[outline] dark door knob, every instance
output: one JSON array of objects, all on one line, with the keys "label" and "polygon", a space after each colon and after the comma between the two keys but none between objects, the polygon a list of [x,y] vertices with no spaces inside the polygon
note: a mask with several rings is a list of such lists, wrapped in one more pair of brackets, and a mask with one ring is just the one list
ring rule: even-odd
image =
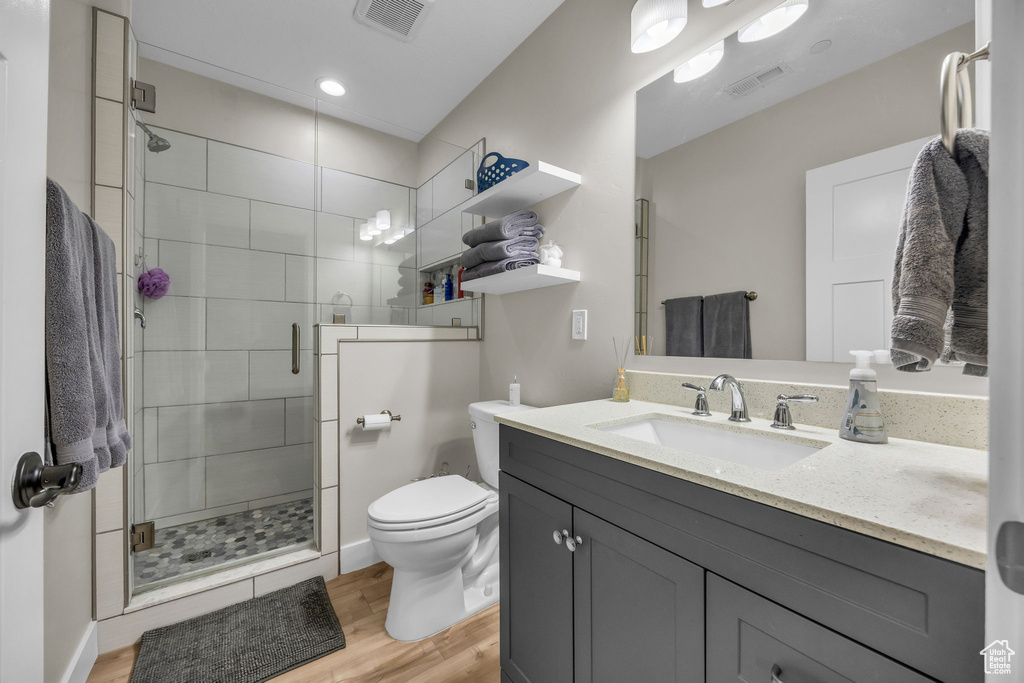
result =
[{"label": "dark door knob", "polygon": [[41,507],[49,504],[60,495],[74,490],[79,485],[82,469],[80,464],[52,466],[44,465],[42,458],[37,452],[27,452],[21,456],[16,467],[12,488],[13,501],[16,508]]}]

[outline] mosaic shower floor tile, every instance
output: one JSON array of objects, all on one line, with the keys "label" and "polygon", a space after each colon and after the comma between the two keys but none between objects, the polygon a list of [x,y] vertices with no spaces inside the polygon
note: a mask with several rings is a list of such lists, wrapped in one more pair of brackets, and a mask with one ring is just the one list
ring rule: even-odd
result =
[{"label": "mosaic shower floor tile", "polygon": [[209,570],[220,565],[279,551],[290,547],[308,545],[314,540],[314,523],[312,497],[182,525],[156,530],[154,547],[133,554],[135,587],[141,588]]}]

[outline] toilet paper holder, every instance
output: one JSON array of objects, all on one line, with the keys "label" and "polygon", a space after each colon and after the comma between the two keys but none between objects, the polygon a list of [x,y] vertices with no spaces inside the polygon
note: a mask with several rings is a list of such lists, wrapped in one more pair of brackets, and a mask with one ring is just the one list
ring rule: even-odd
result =
[{"label": "toilet paper holder", "polygon": [[[384,409],[378,414],[387,414],[391,421],[401,421],[402,418],[401,415],[395,415],[389,410]],[[356,420],[356,423],[361,426],[364,425],[364,418],[359,416]]]}]

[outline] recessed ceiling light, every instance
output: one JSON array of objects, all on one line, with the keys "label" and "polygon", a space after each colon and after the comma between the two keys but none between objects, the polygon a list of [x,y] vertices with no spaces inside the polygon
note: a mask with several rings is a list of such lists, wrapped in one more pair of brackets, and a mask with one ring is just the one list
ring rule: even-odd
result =
[{"label": "recessed ceiling light", "polygon": [[715,68],[721,60],[724,54],[724,41],[723,39],[674,69],[674,82],[681,83],[691,81],[705,75]]},{"label": "recessed ceiling light", "polygon": [[317,84],[322,92],[330,96],[339,97],[345,94],[346,90],[343,84],[336,80],[329,78],[321,78],[317,80]]},{"label": "recessed ceiling light", "polygon": [[636,53],[650,52],[667,44],[681,32],[687,23],[687,0],[637,0],[631,12],[631,52]]},{"label": "recessed ceiling light", "polygon": [[737,33],[737,40],[742,43],[753,42],[765,39],[778,34],[792,25],[807,11],[809,0],[786,0],[754,21],[741,28]]}]

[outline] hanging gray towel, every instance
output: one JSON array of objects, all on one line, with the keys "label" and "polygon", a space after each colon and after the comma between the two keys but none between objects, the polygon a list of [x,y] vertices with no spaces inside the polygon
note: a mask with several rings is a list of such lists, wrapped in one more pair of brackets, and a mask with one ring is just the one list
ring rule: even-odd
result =
[{"label": "hanging gray towel", "polygon": [[704,356],[724,358],[752,358],[749,314],[749,301],[746,296],[746,290],[704,297],[703,314]]},{"label": "hanging gray towel", "polygon": [[913,372],[928,371],[939,358],[966,362],[964,374],[984,376],[987,372],[987,306],[988,132],[976,129],[965,129],[957,132],[954,158],[937,138],[928,143],[918,156],[911,171],[896,253],[892,293],[894,311],[891,359],[896,369]]},{"label": "hanging gray towel", "polygon": [[[80,463],[83,469],[77,493],[93,488],[100,473],[112,465],[111,446],[126,452],[131,443],[123,427],[123,408],[121,404],[120,365],[116,343],[113,349],[104,346],[104,331],[117,337],[116,280],[113,274],[113,244],[91,219],[79,210],[56,183],[48,180],[47,191],[45,329],[45,353],[48,390],[48,427],[53,456],[57,464]],[[100,310],[107,298],[106,309]],[[123,462],[123,452],[117,456]]]},{"label": "hanging gray towel", "polygon": [[126,426],[124,416],[122,374],[121,370],[116,259],[114,243],[101,227],[86,216],[93,233],[95,287],[99,335],[104,364],[104,380],[108,397],[108,409],[107,440],[111,458],[110,467],[122,466],[132,445],[132,441]]},{"label": "hanging gray towel", "polygon": [[683,356],[700,357],[704,355],[703,348],[703,322],[702,318],[703,298],[699,296],[670,299],[665,301],[666,330],[666,354],[670,356]]}]

